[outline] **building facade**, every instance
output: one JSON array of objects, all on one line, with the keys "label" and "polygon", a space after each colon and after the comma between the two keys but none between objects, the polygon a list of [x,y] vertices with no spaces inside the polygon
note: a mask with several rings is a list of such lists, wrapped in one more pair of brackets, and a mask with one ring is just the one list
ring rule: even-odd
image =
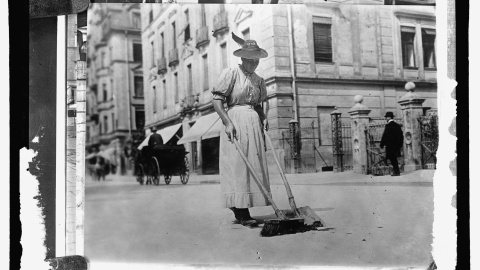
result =
[{"label": "building facade", "polygon": [[[422,7],[370,5],[363,6],[331,4],[286,6],[278,5],[254,6],[230,5],[145,5],[141,7],[144,68],[146,127],[155,126],[159,129],[183,122],[181,133],[186,134],[199,118],[214,112],[211,101],[211,92],[217,77],[223,69],[240,63],[240,59],[231,54],[240,47],[231,39],[231,31],[246,39],[253,39],[270,54],[262,60],[256,72],[267,81],[270,135],[280,155],[285,155],[283,137],[292,119],[298,121],[298,127],[313,127],[316,148],[328,162],[333,162],[330,113],[336,109],[341,112],[344,120],[349,121],[349,109],[354,105],[353,96],[364,95],[364,103],[372,110],[369,116],[380,118],[389,110],[400,116],[399,98],[405,94],[404,85],[411,80],[417,85],[416,92],[427,99],[424,104],[426,110],[436,108],[437,86],[436,82],[435,35],[435,11],[433,7]],[[205,170],[204,166],[214,166],[206,163],[216,160],[218,137],[186,144],[193,169],[200,173]]]},{"label": "building facade", "polygon": [[88,13],[88,42],[87,55],[88,75],[86,141],[87,151],[102,151],[113,147],[113,162],[119,174],[125,174],[131,167],[124,154],[124,149],[128,142],[137,136],[142,136],[144,125],[144,99],[142,61],[141,26],[141,21],[139,4],[91,4]]}]

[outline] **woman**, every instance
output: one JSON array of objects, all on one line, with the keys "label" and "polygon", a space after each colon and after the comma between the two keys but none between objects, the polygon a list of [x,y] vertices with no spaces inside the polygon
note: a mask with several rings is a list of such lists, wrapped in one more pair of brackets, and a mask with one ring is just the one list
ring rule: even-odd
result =
[{"label": "woman", "polygon": [[270,191],[264,140],[263,129],[268,129],[267,118],[263,110],[262,102],[266,100],[267,94],[264,80],[254,72],[259,63],[259,59],[267,57],[268,53],[259,47],[254,40],[242,40],[232,33],[233,39],[243,47],[235,51],[234,55],[241,58],[242,63],[236,67],[223,70],[218,79],[216,86],[212,91],[213,97],[213,106],[224,124],[220,139],[220,162],[221,188],[223,207],[230,208],[234,213],[236,219],[244,226],[256,226],[258,222],[250,216],[248,208],[258,206],[271,205],[263,195],[233,143],[236,139],[242,147],[243,152],[253,166],[263,185]]}]

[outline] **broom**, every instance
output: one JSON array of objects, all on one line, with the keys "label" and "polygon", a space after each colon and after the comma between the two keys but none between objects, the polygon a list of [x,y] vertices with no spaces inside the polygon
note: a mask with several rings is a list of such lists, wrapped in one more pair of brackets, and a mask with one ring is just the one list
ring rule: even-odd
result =
[{"label": "broom", "polygon": [[294,215],[298,218],[304,219],[304,224],[306,228],[310,228],[314,229],[318,227],[325,227],[325,222],[308,206],[297,208],[292,191],[286,177],[280,164],[280,162],[275,151],[275,148],[267,131],[265,129],[264,133],[266,142],[271,149],[277,166],[279,170],[281,176],[286,189],[290,205]]},{"label": "broom", "polygon": [[237,142],[235,138],[232,139],[241,157],[247,166],[260,190],[264,196],[271,204],[273,208],[278,219],[265,220],[265,222],[260,235],[266,237],[278,235],[289,234],[295,233],[300,231],[304,231],[304,218],[294,218],[288,219],[282,211],[277,207],[272,198],[260,181],[260,179],[252,166],[243,152],[238,142]]}]

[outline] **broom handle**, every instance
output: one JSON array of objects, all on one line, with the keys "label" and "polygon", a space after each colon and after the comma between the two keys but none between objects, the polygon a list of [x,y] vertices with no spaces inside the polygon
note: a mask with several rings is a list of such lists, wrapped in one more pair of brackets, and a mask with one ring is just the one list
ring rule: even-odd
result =
[{"label": "broom handle", "polygon": [[293,194],[291,190],[290,186],[284,173],[272,142],[270,136],[269,136],[267,131],[264,131],[265,137],[267,142],[269,146],[272,151],[275,161],[276,164],[279,170],[286,189],[289,200],[289,203],[293,212],[299,215],[298,209],[297,209]]},{"label": "broom handle", "polygon": [[272,198],[268,193],[264,186],[261,183],[259,179],[260,179],[256,173],[254,169],[241,149],[241,148],[236,138],[233,138],[233,141],[241,157],[247,166],[251,173],[255,181],[260,188],[260,190],[264,196],[271,204],[278,218],[287,219],[285,215],[281,212],[274,202]]}]

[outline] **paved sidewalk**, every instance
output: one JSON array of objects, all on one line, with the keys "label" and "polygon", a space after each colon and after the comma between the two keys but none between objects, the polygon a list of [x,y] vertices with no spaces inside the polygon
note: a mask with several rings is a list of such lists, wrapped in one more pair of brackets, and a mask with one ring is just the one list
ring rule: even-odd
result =
[{"label": "paved sidewalk", "polygon": [[[435,170],[420,170],[403,174],[395,178],[389,175],[378,176],[358,174],[351,171],[337,173],[335,172],[324,172],[300,174],[285,174],[290,185],[318,185],[358,183],[365,183],[366,185],[391,183],[422,183],[426,185],[433,182]],[[221,177],[220,175],[203,175],[191,174],[187,185],[198,184],[216,184],[220,183]],[[138,185],[133,176],[126,176],[108,175],[106,178],[106,182],[110,182],[113,184],[125,184],[129,182],[134,185]],[[275,172],[270,172],[270,179],[271,185],[284,185],[280,175]],[[87,176],[87,184],[103,183],[101,182],[93,181],[91,177]],[[173,176],[172,183],[178,182],[180,181],[178,176]],[[162,175],[160,184],[164,184]]]}]

